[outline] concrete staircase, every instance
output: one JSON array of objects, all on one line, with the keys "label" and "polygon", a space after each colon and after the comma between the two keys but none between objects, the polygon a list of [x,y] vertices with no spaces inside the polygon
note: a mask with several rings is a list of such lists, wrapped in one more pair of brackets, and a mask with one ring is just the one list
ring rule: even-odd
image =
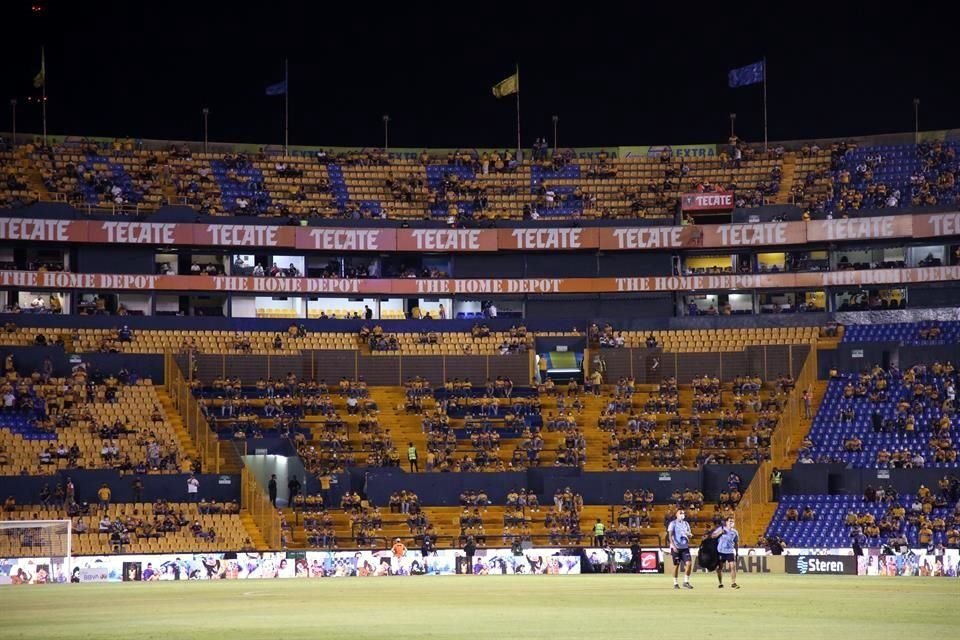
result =
[{"label": "concrete staircase", "polygon": [[[161,407],[175,431],[182,451],[192,459],[196,459],[200,456],[197,448],[186,427],[182,417],[175,407],[172,400],[164,387],[156,386],[155,390]],[[221,445],[220,473],[226,475],[240,475],[243,470],[243,461],[236,453],[230,441],[223,441]],[[270,548],[262,533],[247,510],[241,509],[240,516],[246,535],[258,550],[266,550]]]},{"label": "concrete staircase", "polygon": [[782,165],[782,169],[781,180],[777,194],[774,197],[774,204],[788,204],[790,201],[790,191],[793,186],[796,173],[796,157],[792,154],[784,154]]},{"label": "concrete staircase", "polygon": [[242,509],[240,515],[241,521],[247,534],[255,548],[259,550],[269,550],[271,546],[267,542],[255,522],[253,518],[247,510]]},{"label": "concrete staircase", "polygon": [[178,441],[182,451],[192,459],[197,459],[198,455],[198,451],[187,429],[181,416],[175,407],[166,389],[160,386],[156,386],[155,391],[158,397],[161,408],[177,434]]},{"label": "concrete staircase", "polygon": [[32,162],[25,148],[19,147],[17,153],[17,157],[16,162],[18,167],[24,169],[27,179],[26,183],[28,188],[37,193],[39,200],[44,201],[48,201],[52,199],[51,195],[45,185],[39,168],[36,164]]},{"label": "concrete staircase", "polygon": [[740,542],[741,546],[752,546],[756,543],[758,538],[764,534],[769,523],[776,511],[778,505],[775,501],[769,503],[756,506],[760,511],[760,516],[754,520],[755,526],[743,528],[738,524],[741,540]]},{"label": "concrete staircase", "polygon": [[378,387],[371,389],[371,399],[376,402],[379,410],[379,423],[382,429],[389,429],[394,445],[400,453],[402,469],[408,469],[407,451],[408,443],[413,443],[418,453],[418,463],[421,471],[425,463],[427,452],[427,436],[422,432],[421,416],[408,413],[402,408],[406,398],[404,387]]}]

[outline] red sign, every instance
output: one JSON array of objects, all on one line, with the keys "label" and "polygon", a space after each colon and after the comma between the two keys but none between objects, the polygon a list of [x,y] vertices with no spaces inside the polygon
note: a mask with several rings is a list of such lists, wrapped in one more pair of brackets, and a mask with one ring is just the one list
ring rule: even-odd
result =
[{"label": "red sign", "polygon": [[676,249],[693,246],[700,246],[700,240],[702,233],[699,227],[653,226],[647,227],[599,228],[599,248],[605,250],[641,250]]},{"label": "red sign", "polygon": [[402,251],[423,252],[478,252],[497,251],[498,247],[496,230],[461,229],[402,229],[397,231],[397,250]]},{"label": "red sign", "polygon": [[[0,217],[0,241],[118,244],[140,244],[158,246],[211,246],[344,252],[404,251],[415,252],[573,251],[580,250],[634,251],[734,247],[772,247],[819,242],[874,240],[878,239],[960,237],[960,213],[946,213],[871,217],[819,221],[680,226],[559,228],[538,226],[512,229],[407,229],[335,227],[302,227],[244,224],[208,224],[65,220]],[[728,193],[687,194],[694,197],[734,197]]]},{"label": "red sign", "polygon": [[960,235],[960,213],[941,213],[939,214],[923,214],[911,216],[912,222],[912,227],[911,232],[914,237],[934,237],[953,236]]},{"label": "red sign", "polygon": [[597,248],[599,233],[597,228],[517,228],[515,229],[500,229],[498,233],[498,247],[502,250],[577,250]]},{"label": "red sign", "polygon": [[362,251],[396,251],[397,241],[396,231],[392,229],[353,228],[301,227],[296,230],[296,248],[301,249],[325,251],[343,251],[347,252]]},{"label": "red sign", "polygon": [[913,234],[913,216],[890,216],[812,221],[807,225],[807,241],[843,241],[885,239],[907,237]]},{"label": "red sign", "polygon": [[117,221],[87,223],[88,234],[86,241],[109,244],[137,244],[160,245],[173,245],[194,244],[193,225],[170,223],[131,222]]},{"label": "red sign", "polygon": [[39,242],[87,242],[87,222],[78,221],[46,219],[12,218],[0,218],[0,240]]},{"label": "red sign", "polygon": [[199,245],[276,248],[295,246],[295,228],[286,226],[264,225],[230,224],[204,225],[193,225],[193,243]]},{"label": "red sign", "polygon": [[703,233],[702,246],[707,247],[775,246],[802,244],[806,241],[806,223],[800,222],[781,222],[773,223],[707,225],[700,226]]},{"label": "red sign", "polygon": [[698,193],[690,193],[682,195],[681,200],[681,206],[683,211],[715,211],[719,212],[732,211],[735,207],[735,200],[734,193],[729,191],[724,191],[720,192]]}]

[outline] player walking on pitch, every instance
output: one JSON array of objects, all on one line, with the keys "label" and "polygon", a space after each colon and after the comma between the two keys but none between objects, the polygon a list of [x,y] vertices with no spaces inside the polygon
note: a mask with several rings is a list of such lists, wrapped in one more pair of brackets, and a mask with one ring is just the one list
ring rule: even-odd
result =
[{"label": "player walking on pitch", "polygon": [[669,523],[667,530],[671,553],[674,564],[674,589],[681,589],[678,583],[679,571],[684,570],[683,588],[692,589],[690,578],[692,567],[691,555],[689,545],[692,534],[690,526],[685,520],[685,511],[681,509],[676,512],[675,519]]},{"label": "player walking on pitch", "polygon": [[722,573],[725,564],[730,567],[732,581],[731,588],[739,589],[737,582],[737,565],[739,534],[735,528],[735,521],[733,517],[729,517],[724,524],[715,528],[711,534],[711,538],[719,538],[717,547],[719,562],[717,566],[718,588],[723,588]]}]

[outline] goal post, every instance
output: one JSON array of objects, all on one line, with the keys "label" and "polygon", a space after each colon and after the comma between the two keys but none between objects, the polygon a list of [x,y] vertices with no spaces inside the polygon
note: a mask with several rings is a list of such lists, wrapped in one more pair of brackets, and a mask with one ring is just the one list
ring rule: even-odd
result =
[{"label": "goal post", "polygon": [[5,576],[0,575],[5,581],[38,583],[57,582],[70,582],[72,567],[72,522],[68,519],[61,520],[8,520],[0,521],[0,558],[10,573]]}]

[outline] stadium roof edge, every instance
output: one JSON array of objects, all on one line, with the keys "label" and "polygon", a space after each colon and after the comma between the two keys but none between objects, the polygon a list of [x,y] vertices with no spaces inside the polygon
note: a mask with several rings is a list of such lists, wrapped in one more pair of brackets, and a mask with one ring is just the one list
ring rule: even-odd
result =
[{"label": "stadium roof edge", "polygon": [[[915,132],[906,132],[863,136],[840,137],[779,141],[770,141],[772,146],[782,145],[789,149],[799,148],[806,144],[825,146],[842,141],[854,142],[860,145],[910,144],[915,141]],[[697,144],[621,145],[586,147],[565,147],[580,155],[589,155],[603,151],[620,156],[653,153],[659,154],[664,148],[693,150],[715,148],[716,143]],[[262,151],[269,154],[280,154],[284,146],[278,144],[266,145],[252,143],[208,142],[208,151],[215,153],[254,153]],[[433,154],[445,154],[457,151],[472,150],[479,152],[500,151],[503,147],[481,147],[464,146],[453,148],[390,147],[390,154],[399,156],[417,154],[426,151]],[[291,145],[290,148],[294,155],[312,154],[320,150],[337,153],[371,150],[378,147],[330,147],[318,145]],[[203,141],[136,139],[147,149],[160,149],[175,145],[179,146],[186,145],[195,151],[202,151]],[[960,140],[960,128],[919,132],[918,138],[922,142]],[[47,135],[54,144],[79,144],[84,141],[93,141],[101,143],[109,143],[118,138],[97,136]],[[16,132],[18,144],[25,144],[41,138],[40,134],[32,132]],[[12,139],[11,132],[0,132],[4,139]]]}]

